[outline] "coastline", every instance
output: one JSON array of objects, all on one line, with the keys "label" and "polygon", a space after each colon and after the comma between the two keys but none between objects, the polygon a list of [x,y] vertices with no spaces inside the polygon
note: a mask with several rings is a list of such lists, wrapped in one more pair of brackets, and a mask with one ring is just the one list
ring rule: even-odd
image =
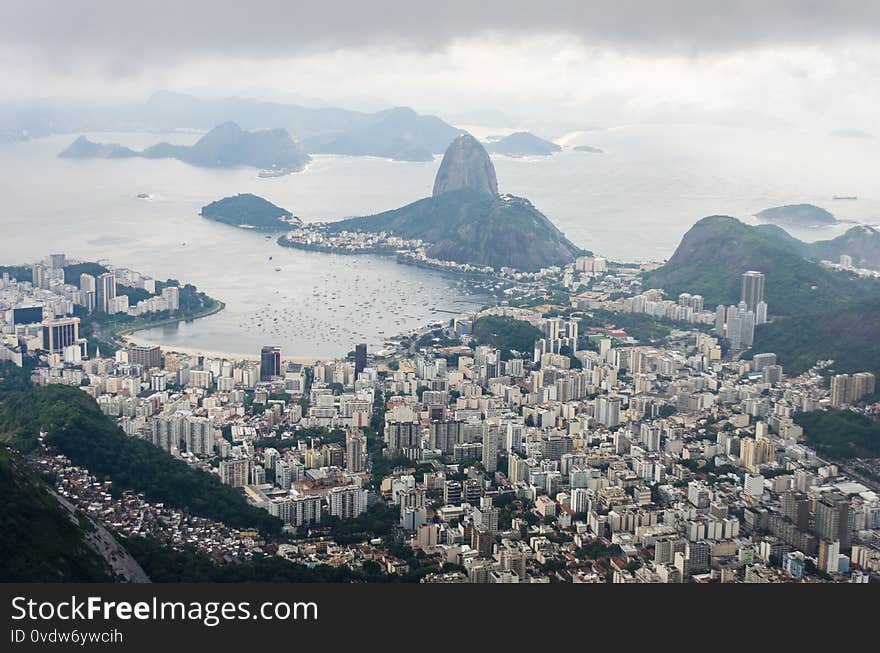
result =
[{"label": "coastline", "polygon": [[[243,353],[209,350],[197,347],[186,347],[174,345],[165,345],[137,337],[136,335],[131,334],[124,337],[125,342],[136,345],[158,345],[164,353],[180,354],[192,356],[204,356],[208,357],[235,360],[252,360],[259,361],[261,356],[257,353]],[[294,362],[300,364],[309,365],[333,359],[325,357],[292,357],[282,356],[282,361]]]},{"label": "coastline", "polygon": [[[118,339],[122,345],[158,345],[164,353],[180,354],[194,356],[203,356],[218,358],[244,360],[260,360],[260,355],[252,353],[228,352],[204,349],[197,347],[186,347],[174,345],[167,345],[137,336],[138,332],[166,325],[197,320],[217,313],[225,308],[225,303],[219,300],[215,300],[214,304],[210,309],[194,315],[180,318],[171,318],[133,327],[126,328],[115,333],[113,337]],[[332,358],[322,357],[283,357],[282,360],[306,365],[311,365],[321,361],[332,360]]]}]

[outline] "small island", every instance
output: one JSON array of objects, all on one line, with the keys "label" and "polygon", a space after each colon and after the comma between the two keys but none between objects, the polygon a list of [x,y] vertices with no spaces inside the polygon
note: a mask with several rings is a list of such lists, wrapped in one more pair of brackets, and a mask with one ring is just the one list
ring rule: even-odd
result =
[{"label": "small island", "polygon": [[572,148],[574,151],[587,153],[591,153],[604,154],[603,150],[599,148],[587,145],[579,145]]},{"label": "small island", "polygon": [[562,148],[554,142],[543,139],[529,132],[516,132],[489,144],[485,147],[489,152],[513,157],[528,156],[547,156],[559,152]]},{"label": "small island", "polygon": [[208,219],[234,226],[268,232],[285,231],[303,224],[301,220],[285,209],[275,205],[263,198],[249,193],[245,193],[220,199],[201,208],[200,215]]},{"label": "small island", "polygon": [[815,227],[836,224],[837,220],[832,213],[820,207],[809,204],[796,204],[769,208],[761,211],[754,216],[760,222],[796,227]]}]

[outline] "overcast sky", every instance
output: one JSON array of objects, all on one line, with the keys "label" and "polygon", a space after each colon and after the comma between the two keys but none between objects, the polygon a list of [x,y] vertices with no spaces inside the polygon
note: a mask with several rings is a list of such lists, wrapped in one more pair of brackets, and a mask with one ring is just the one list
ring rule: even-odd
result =
[{"label": "overcast sky", "polygon": [[781,124],[879,133],[880,1],[628,0],[534,1],[528,0],[300,2],[296,0],[230,3],[219,0],[127,2],[123,0],[0,0],[0,99],[40,97],[118,100],[143,98],[160,88],[209,96],[243,95],[274,100],[316,99],[364,110],[400,104],[459,120],[476,111],[500,110],[519,122],[610,124],[639,121],[693,120],[770,125]]}]

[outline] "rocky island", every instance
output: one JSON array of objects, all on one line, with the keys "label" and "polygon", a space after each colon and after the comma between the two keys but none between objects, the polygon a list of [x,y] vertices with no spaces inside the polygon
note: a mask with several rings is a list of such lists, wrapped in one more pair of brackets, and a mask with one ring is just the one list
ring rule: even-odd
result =
[{"label": "rocky island", "polygon": [[833,214],[823,208],[809,204],[795,204],[769,208],[761,211],[754,216],[758,221],[794,227],[815,227],[835,224],[837,221]]},{"label": "rocky island", "polygon": [[288,230],[302,224],[301,220],[293,215],[290,211],[277,206],[263,198],[249,193],[226,197],[211,203],[201,208],[200,215],[208,219],[230,225],[267,232]]},{"label": "rocky island", "polygon": [[226,122],[211,130],[191,146],[178,145],[162,142],[139,151],[117,144],[106,144],[96,143],[81,135],[67,148],[58,155],[63,158],[79,159],[98,158],[125,158],[138,157],[155,159],[162,158],[173,158],[192,165],[207,167],[226,167],[245,166],[291,172],[301,171],[311,159],[291,137],[285,129],[274,129],[254,131],[246,131],[233,122]]},{"label": "rocky island", "polygon": [[489,144],[486,149],[490,152],[514,157],[527,156],[547,156],[561,151],[561,147],[555,143],[541,138],[529,132],[516,132]]}]

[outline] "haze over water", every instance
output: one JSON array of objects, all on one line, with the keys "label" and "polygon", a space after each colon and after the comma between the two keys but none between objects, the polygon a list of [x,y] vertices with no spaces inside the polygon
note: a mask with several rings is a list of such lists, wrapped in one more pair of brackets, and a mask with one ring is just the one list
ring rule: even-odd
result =
[{"label": "haze over water", "polygon": [[[254,353],[263,344],[279,344],[286,356],[306,357],[342,355],[360,340],[374,348],[392,334],[449,316],[449,312],[475,308],[483,299],[465,295],[456,279],[375,257],[339,256],[281,248],[261,234],[214,223],[197,216],[201,205],[238,192],[254,192],[310,221],[335,219],[392,209],[429,194],[439,162],[408,163],[365,157],[317,156],[304,173],[260,180],[253,169],[205,169],[170,160],[63,160],[56,155],[76,137],[68,135],[0,147],[0,230],[0,264],[24,263],[61,251],[80,259],[105,259],[160,279],[173,278],[189,282],[226,303],[224,312],[190,323],[138,333],[141,338],[164,344],[235,353]],[[578,245],[615,260],[657,260],[669,257],[685,231],[700,217],[727,213],[745,219],[763,208],[790,203],[813,203],[831,210],[838,218],[873,224],[880,222],[880,199],[873,176],[877,161],[875,139],[808,135],[782,131],[657,125],[628,127],[569,135],[567,144],[591,144],[607,151],[604,155],[567,151],[545,158],[494,157],[501,191],[527,197]],[[164,140],[191,144],[196,134],[90,134],[91,139],[139,148]],[[831,238],[852,225],[845,224],[793,233],[804,240]],[[832,195],[858,195],[858,201],[831,201]],[[150,193],[154,200],[138,200],[137,193]]]}]

